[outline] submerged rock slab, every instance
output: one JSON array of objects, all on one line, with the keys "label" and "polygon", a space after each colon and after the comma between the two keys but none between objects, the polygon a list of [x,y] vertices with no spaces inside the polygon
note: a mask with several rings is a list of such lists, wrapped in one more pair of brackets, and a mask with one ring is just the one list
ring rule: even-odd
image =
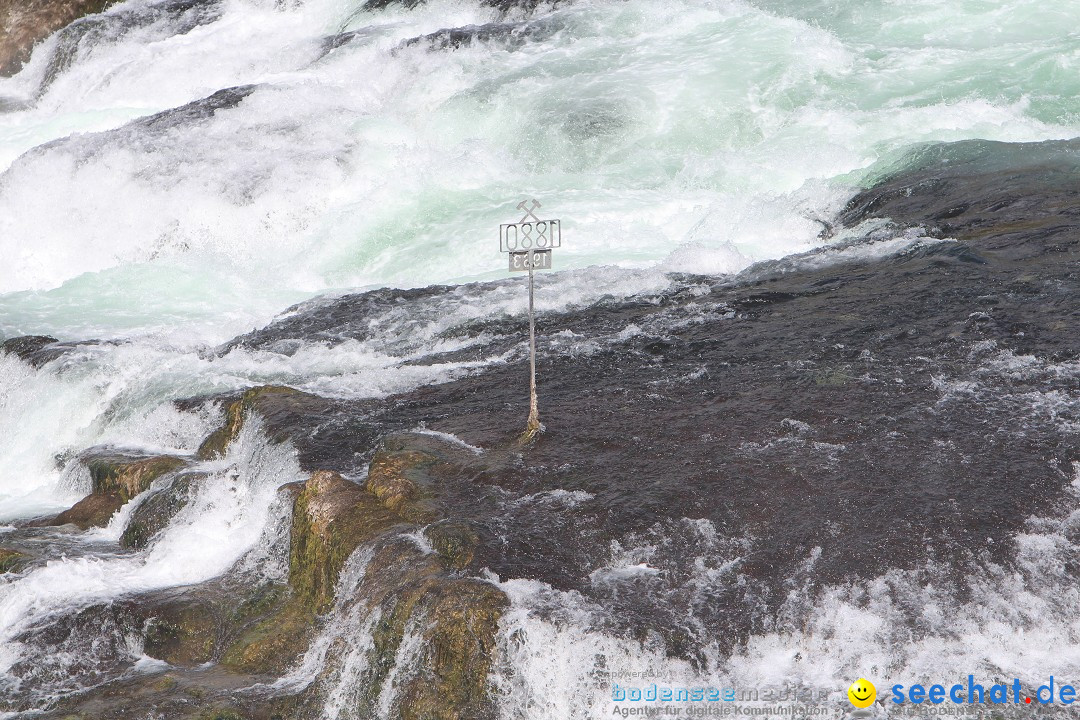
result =
[{"label": "submerged rock slab", "polygon": [[71,345],[60,343],[56,338],[49,336],[22,336],[5,340],[0,346],[0,353],[14,355],[35,368],[39,368],[59,357],[71,349]]},{"label": "submerged rock slab", "polygon": [[[1034,516],[1064,525],[1073,505],[1073,462],[1080,456],[1075,361],[1080,355],[1080,235],[1069,167],[1024,160],[1040,148],[1023,148],[1012,160],[990,146],[940,147],[912,169],[889,174],[851,203],[843,222],[881,221],[869,235],[754,268],[737,278],[676,278],[670,289],[645,297],[609,300],[539,318],[541,415],[548,429],[530,448],[514,444],[528,410],[520,322],[467,322],[443,332],[445,339],[484,338],[467,352],[501,359],[470,374],[377,401],[324,398],[286,388],[257,388],[222,400],[224,419],[201,455],[218,459],[254,416],[270,439],[291,442],[311,480],[294,488],[288,583],[226,596],[245,612],[239,621],[204,596],[145,600],[161,619],[147,637],[154,653],[175,659],[174,690],[114,683],[63,705],[66,712],[106,707],[94,716],[132,716],[150,706],[165,718],[216,712],[244,717],[318,718],[328,690],[345,675],[349,710],[361,716],[382,704],[397,718],[485,718],[495,713],[486,683],[507,598],[480,571],[549,584],[596,609],[596,630],[702,666],[761,632],[801,632],[820,593],[901,576],[956,603],[965,602],[966,579],[1025,572],[1015,542]],[[308,331],[321,346],[364,331],[372,314],[387,303],[452,302],[458,290],[435,288],[408,298],[386,291],[309,304],[242,342],[269,352],[294,353]],[[315,636],[328,643],[308,685],[269,698],[228,695],[245,678],[273,679],[295,663]],[[201,680],[184,672],[208,653],[215,664]],[[1040,581],[1076,583],[1075,567]],[[342,667],[347,650],[358,653],[354,668]]]}]

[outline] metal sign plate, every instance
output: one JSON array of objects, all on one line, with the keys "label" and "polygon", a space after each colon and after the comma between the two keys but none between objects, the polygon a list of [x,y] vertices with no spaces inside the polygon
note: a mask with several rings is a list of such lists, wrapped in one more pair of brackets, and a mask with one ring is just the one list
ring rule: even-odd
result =
[{"label": "metal sign plate", "polygon": [[516,271],[522,271],[547,269],[551,269],[551,250],[532,250],[520,252],[509,252],[509,269],[511,272]]},{"label": "metal sign plate", "polygon": [[500,225],[500,251],[505,252],[519,252],[534,249],[549,249],[561,246],[561,223],[558,219],[542,221],[513,223]]}]

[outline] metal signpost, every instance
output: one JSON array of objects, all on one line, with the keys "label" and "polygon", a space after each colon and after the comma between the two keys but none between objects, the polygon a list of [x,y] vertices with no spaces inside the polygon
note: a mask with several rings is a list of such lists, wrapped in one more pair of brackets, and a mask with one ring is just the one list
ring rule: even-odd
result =
[{"label": "metal signpost", "polygon": [[534,270],[551,269],[552,248],[561,247],[561,224],[559,220],[540,220],[533,212],[542,205],[535,200],[520,202],[516,207],[526,213],[518,222],[500,225],[500,251],[508,253],[510,271],[529,271],[529,331],[530,353],[530,410],[525,432],[521,438],[529,442],[544,429],[539,420],[536,386],[535,361],[536,352],[534,314]]}]

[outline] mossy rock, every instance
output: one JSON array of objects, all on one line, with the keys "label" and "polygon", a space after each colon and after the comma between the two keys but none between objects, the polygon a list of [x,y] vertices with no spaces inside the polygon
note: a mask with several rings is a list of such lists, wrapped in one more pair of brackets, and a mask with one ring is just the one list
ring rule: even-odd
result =
[{"label": "mossy rock", "polygon": [[268,582],[261,585],[248,597],[235,606],[230,615],[229,621],[231,626],[242,627],[271,614],[276,607],[284,603],[288,596],[288,587],[281,584]]},{"label": "mossy rock", "polygon": [[261,386],[245,390],[239,398],[228,402],[225,407],[225,423],[213,432],[203,441],[195,456],[200,460],[208,460],[223,457],[232,443],[239,435],[249,413],[258,408],[261,401],[279,399],[284,396],[298,399],[310,397],[308,394],[285,386]]},{"label": "mossy rock", "polygon": [[222,655],[221,664],[231,671],[252,674],[281,674],[305,651],[317,618],[309,604],[299,597],[292,597],[268,618],[243,633]]},{"label": "mossy rock", "polygon": [[460,578],[428,584],[420,603],[426,623],[424,655],[420,662],[421,672],[409,680],[401,692],[399,706],[401,720],[476,720],[495,717],[496,709],[489,692],[489,675],[496,648],[496,633],[499,620],[510,602],[496,586],[479,580]]},{"label": "mossy rock", "polygon": [[201,473],[192,473],[176,478],[169,487],[165,488],[149,497],[135,508],[119,541],[121,546],[126,548],[139,549],[146,547],[155,536],[167,527],[176,514],[190,502],[199,483],[205,481],[208,475]]},{"label": "mossy rock", "polygon": [[425,529],[424,533],[446,568],[460,570],[468,566],[472,561],[479,539],[477,535],[467,523],[461,521],[449,520],[431,524]]},{"label": "mossy rock", "polygon": [[[289,598],[288,588],[284,584],[268,582],[253,586],[240,578],[221,577],[196,586],[154,593],[128,599],[129,614],[136,618],[142,633],[145,654],[178,667],[196,667],[208,662],[217,662],[230,653],[247,636],[249,645],[254,630],[264,623],[280,632],[282,611]],[[290,660],[295,654],[292,648],[284,648],[281,654]],[[310,624],[310,618],[305,618],[299,641]],[[268,660],[266,666],[274,664]]]},{"label": "mossy rock", "polygon": [[124,504],[149,488],[153,481],[166,474],[184,467],[188,463],[184,459],[172,456],[142,456],[119,453],[94,453],[82,458],[90,473],[93,493],[97,495],[117,495]]},{"label": "mossy rock", "polygon": [[299,597],[317,613],[326,610],[333,601],[334,589],[340,572],[346,561],[361,543],[373,540],[389,528],[400,523],[400,518],[379,503],[375,496],[334,472],[316,471],[294,503],[290,553],[290,584]]},{"label": "mossy rock", "polygon": [[56,526],[72,524],[82,530],[92,527],[102,527],[108,524],[115,513],[133,498],[148,489],[155,480],[186,465],[187,461],[181,458],[172,456],[147,456],[100,450],[86,454],[82,459],[91,474],[92,493],[67,510],[54,517],[31,522],[28,526]]},{"label": "mossy rock", "polygon": [[144,625],[144,651],[149,656],[177,666],[196,666],[214,660],[219,634],[219,628],[213,608],[198,602],[178,601],[155,609],[155,613]]},{"label": "mossy rock", "polygon": [[415,477],[416,471],[435,463],[438,459],[426,453],[409,449],[393,451],[384,448],[378,451],[370,463],[366,487],[372,493],[388,508],[398,512],[405,503],[421,499],[421,486]]},{"label": "mossy rock", "polygon": [[488,690],[488,677],[494,657],[498,622],[509,603],[504,593],[492,584],[471,578],[457,577],[447,572],[437,557],[421,554],[406,541],[386,543],[375,553],[367,568],[364,585],[370,590],[376,589],[374,602],[382,607],[374,629],[371,674],[368,680],[373,694],[377,694],[397,661],[397,653],[409,628],[423,635],[422,654],[417,665],[421,670],[407,675],[398,693],[397,710],[401,718],[429,718],[441,720],[469,720],[491,717],[495,709]]},{"label": "mossy rock", "polygon": [[18,571],[24,567],[28,559],[24,554],[10,549],[0,548],[0,574]]},{"label": "mossy rock", "polygon": [[282,671],[304,651],[317,616],[332,606],[336,582],[346,561],[361,544],[373,541],[388,529],[400,523],[400,518],[381,505],[371,493],[333,472],[317,471],[305,484],[296,496],[291,530],[289,583],[291,595],[282,602],[285,593],[279,589],[274,598],[252,599],[250,604],[238,606],[237,613],[259,615],[268,607],[281,602],[277,610],[266,619],[245,630],[223,655],[222,664],[237,672],[262,674]]},{"label": "mossy rock", "polygon": [[438,485],[440,476],[459,470],[461,466],[476,460],[472,454],[435,436],[419,433],[401,433],[387,437],[373,457],[369,467],[366,487],[382,504],[410,522],[421,525],[429,524],[439,519],[441,512],[438,502]]}]

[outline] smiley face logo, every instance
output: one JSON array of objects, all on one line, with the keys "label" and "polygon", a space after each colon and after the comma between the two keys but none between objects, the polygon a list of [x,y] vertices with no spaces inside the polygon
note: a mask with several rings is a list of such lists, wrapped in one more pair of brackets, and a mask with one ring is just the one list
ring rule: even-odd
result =
[{"label": "smiley face logo", "polygon": [[867,708],[876,700],[876,689],[874,685],[864,678],[858,678],[848,689],[848,697],[851,703],[857,708]]}]

